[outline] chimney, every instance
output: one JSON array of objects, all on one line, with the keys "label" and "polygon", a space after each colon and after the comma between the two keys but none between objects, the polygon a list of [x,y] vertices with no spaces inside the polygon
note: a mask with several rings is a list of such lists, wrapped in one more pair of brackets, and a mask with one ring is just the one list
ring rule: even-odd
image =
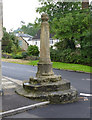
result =
[{"label": "chimney", "polygon": [[89,7],[89,0],[82,0],[82,9],[85,9]]}]

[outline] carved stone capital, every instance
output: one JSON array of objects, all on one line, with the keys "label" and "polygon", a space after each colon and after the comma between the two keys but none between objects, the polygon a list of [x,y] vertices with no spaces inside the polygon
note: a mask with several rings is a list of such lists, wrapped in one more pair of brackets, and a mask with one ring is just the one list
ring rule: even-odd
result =
[{"label": "carved stone capital", "polygon": [[41,16],[42,23],[43,22],[49,21],[48,20],[49,18],[47,14],[45,13],[44,12]]}]

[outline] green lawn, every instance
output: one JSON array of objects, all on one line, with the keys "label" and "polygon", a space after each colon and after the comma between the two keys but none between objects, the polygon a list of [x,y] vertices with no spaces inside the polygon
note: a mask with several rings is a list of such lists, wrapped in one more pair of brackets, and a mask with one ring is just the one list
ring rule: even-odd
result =
[{"label": "green lawn", "polygon": [[[62,69],[67,70],[78,71],[91,73],[90,72],[92,73],[92,67],[84,65],[76,64],[65,63],[57,62],[53,62],[52,66],[53,64],[53,68]],[[2,61],[7,62],[20,64],[31,65],[38,65],[36,64],[40,61],[37,60],[33,61],[18,59],[6,59],[2,58]]]},{"label": "green lawn", "polygon": [[[79,71],[86,72],[90,72],[88,73],[92,72],[91,69],[92,71],[92,67],[84,65],[76,64],[65,63],[57,62],[53,62],[52,66],[53,64],[53,68],[61,69],[68,70]],[[37,60],[35,61],[31,61],[30,60],[29,65],[37,65],[38,61]]]}]

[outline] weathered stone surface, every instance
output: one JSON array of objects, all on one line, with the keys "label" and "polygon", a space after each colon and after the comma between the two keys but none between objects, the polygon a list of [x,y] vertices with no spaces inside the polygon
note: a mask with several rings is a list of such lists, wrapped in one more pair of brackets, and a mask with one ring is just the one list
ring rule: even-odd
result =
[{"label": "weathered stone surface", "polygon": [[40,43],[40,59],[38,65],[38,70],[36,76],[38,77],[43,76],[47,76],[54,75],[52,68],[52,64],[50,59],[50,55],[49,40],[49,28],[48,19],[48,15],[46,14],[42,14],[41,19],[42,19],[41,28]]},{"label": "weathered stone surface", "polygon": [[36,84],[29,83],[29,80],[28,82],[24,82],[23,84],[23,88],[27,90],[36,91],[45,91],[46,92],[51,91],[55,91],[62,90],[62,91],[70,89],[70,82],[66,80],[63,80],[55,82],[51,82],[44,84],[46,83],[34,83]]},{"label": "weathered stone surface", "polygon": [[62,79],[60,75],[56,76],[58,75],[53,75],[51,76],[46,76],[34,77],[36,78],[31,77],[29,80],[29,83],[34,84],[44,84],[42,83],[46,84],[52,82],[62,81],[60,80]]},{"label": "weathered stone surface", "polygon": [[49,64],[38,63],[38,71],[36,75],[38,77],[45,76],[43,77],[47,76],[51,76],[54,75],[52,68],[52,64],[51,63]]},{"label": "weathered stone surface", "polygon": [[78,100],[77,96],[78,94],[75,88],[71,87],[70,89],[62,91],[61,90],[59,91],[53,91],[55,92],[51,91],[49,92],[39,91],[35,91],[37,92],[31,91],[30,93],[30,90],[26,90],[22,88],[24,87],[21,87],[17,89],[16,92],[21,95],[29,98],[43,101],[48,100],[52,103],[60,103],[61,104],[74,102]]}]

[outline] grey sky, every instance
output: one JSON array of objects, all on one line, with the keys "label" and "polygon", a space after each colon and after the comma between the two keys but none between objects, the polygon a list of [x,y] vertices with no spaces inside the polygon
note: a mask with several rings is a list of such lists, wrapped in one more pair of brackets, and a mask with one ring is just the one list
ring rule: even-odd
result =
[{"label": "grey sky", "polygon": [[24,21],[26,24],[30,22],[33,23],[34,23],[34,21],[36,17],[40,17],[40,15],[36,13],[36,8],[39,7],[39,3],[38,0],[3,0],[3,26],[6,27],[7,31],[8,31],[13,28],[14,29],[18,28],[19,26],[20,28],[20,21]]}]

